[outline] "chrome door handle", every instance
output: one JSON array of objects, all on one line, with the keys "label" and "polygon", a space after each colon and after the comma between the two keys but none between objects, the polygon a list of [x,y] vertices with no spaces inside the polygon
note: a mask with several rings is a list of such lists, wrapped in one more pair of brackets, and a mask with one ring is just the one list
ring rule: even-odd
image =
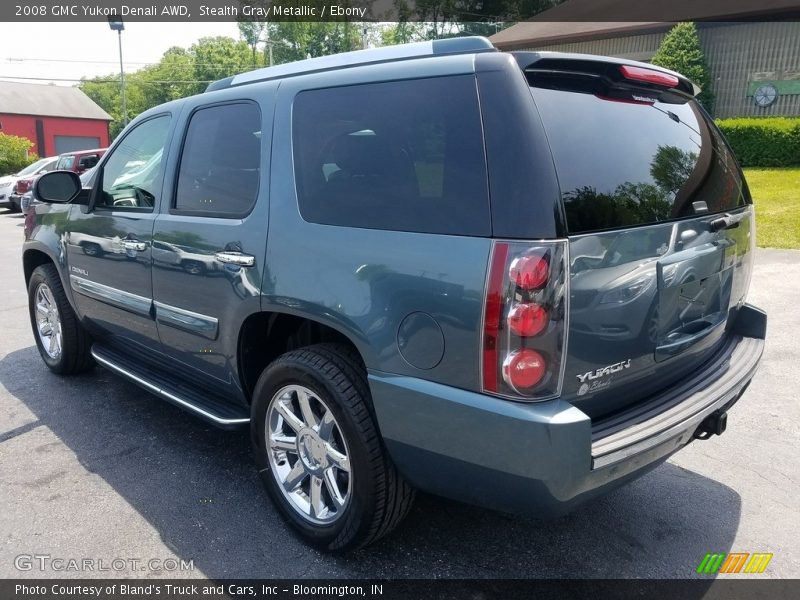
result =
[{"label": "chrome door handle", "polygon": [[255,263],[255,256],[250,255],[239,252],[226,251],[215,252],[215,258],[220,262],[245,267],[252,267]]},{"label": "chrome door handle", "polygon": [[129,250],[133,250],[141,252],[146,250],[147,246],[147,243],[136,240],[122,240],[121,244],[124,249]]}]

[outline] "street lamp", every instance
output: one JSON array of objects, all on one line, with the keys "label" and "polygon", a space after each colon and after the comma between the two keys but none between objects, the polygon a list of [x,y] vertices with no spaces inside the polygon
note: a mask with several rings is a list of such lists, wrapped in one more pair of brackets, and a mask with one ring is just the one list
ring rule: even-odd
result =
[{"label": "street lamp", "polygon": [[126,102],[126,95],[124,74],[122,52],[121,34],[124,29],[124,24],[121,18],[109,16],[108,21],[111,30],[117,31],[118,35],[119,45],[120,74],[121,90],[121,107],[123,119],[123,127],[127,126],[128,120]]}]

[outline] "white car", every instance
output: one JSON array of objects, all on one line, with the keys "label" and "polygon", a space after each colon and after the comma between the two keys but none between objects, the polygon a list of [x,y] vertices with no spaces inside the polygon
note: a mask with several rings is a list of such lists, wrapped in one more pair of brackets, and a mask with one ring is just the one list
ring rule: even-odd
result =
[{"label": "white car", "polygon": [[42,173],[53,170],[59,157],[51,157],[49,158],[43,158],[31,164],[15,174],[0,177],[0,207],[11,208],[13,212],[18,212],[20,207],[18,201],[12,201],[11,197],[15,184],[18,179],[34,177]]}]

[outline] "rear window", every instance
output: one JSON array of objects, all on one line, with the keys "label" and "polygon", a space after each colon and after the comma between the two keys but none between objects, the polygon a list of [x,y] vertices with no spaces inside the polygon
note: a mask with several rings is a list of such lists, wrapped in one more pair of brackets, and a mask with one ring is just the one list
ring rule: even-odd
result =
[{"label": "rear window", "polygon": [[462,235],[488,236],[491,232],[486,167],[475,79],[471,76],[448,77],[361,85],[305,91],[298,94],[293,107],[293,143],[299,208],[304,220],[324,224],[365,228]]},{"label": "rear window", "polygon": [[532,92],[545,126],[558,174],[568,229],[572,233],[586,232],[648,224],[697,215],[694,202],[704,201],[711,213],[737,208],[749,201],[739,168],[727,145],[716,128],[694,101],[678,104],[658,102],[637,103],[601,98],[592,94],[535,87]]}]

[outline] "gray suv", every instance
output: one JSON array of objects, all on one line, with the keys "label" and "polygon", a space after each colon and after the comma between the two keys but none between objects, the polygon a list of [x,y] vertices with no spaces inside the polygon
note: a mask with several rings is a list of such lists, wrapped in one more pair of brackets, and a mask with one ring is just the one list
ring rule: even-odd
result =
[{"label": "gray suv", "polygon": [[67,171],[43,175],[35,185],[40,204],[27,223],[23,258],[34,336],[43,360],[56,374],[75,374],[98,364],[219,427],[250,426],[256,466],[278,511],[309,541],[331,552],[359,548],[390,532],[409,510],[416,489],[497,510],[543,516],[556,515],[646,472],[691,441],[724,432],[727,412],[747,388],[762,355],[767,315],[744,302],[753,266],[754,220],[749,190],[728,144],[694,97],[699,89],[681,75],[641,63],[595,56],[536,52],[500,53],[484,38],[462,38],[362,51],[262,69],[215,82],[203,94],[158,106],[135,118],[100,161],[88,188]]}]

